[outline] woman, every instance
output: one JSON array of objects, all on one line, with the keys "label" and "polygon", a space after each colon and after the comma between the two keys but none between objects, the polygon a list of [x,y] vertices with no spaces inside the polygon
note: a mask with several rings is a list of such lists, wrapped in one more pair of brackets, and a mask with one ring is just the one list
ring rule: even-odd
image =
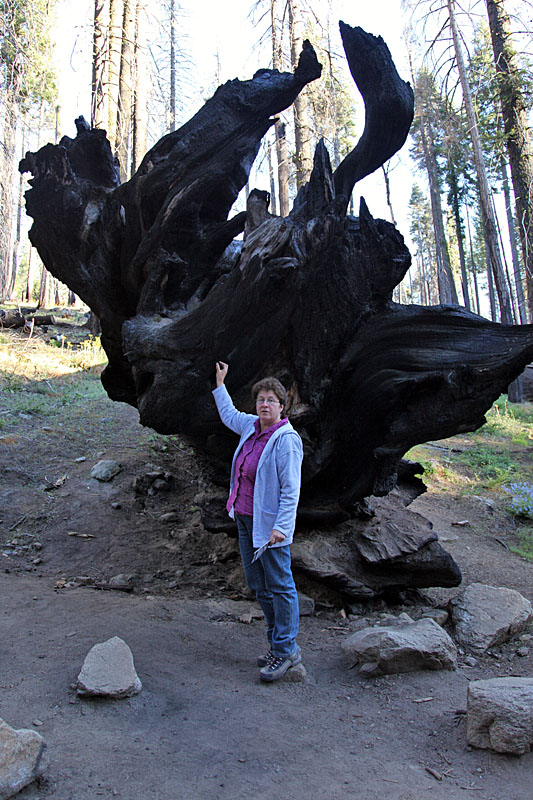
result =
[{"label": "woman", "polygon": [[[216,388],[213,393],[222,422],[241,437],[233,458],[227,511],[237,522],[240,549],[246,581],[255,594],[265,616],[270,652],[258,658],[261,680],[276,681],[290,668],[301,661],[301,652],[296,642],[299,620],[298,598],[291,570],[290,547],[293,538],[300,487],[300,476],[303,451],[301,439],[284,414],[287,392],[276,378],[265,378],[254,385],[252,392],[257,414],[247,414],[236,410],[224,384],[229,366],[223,362],[216,362]],[[254,560],[254,552],[264,546],[266,550]]]}]

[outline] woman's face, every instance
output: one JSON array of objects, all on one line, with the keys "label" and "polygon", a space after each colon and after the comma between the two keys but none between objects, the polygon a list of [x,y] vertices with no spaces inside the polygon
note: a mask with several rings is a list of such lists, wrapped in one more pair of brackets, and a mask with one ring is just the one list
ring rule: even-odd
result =
[{"label": "woman's face", "polygon": [[271,390],[260,390],[256,399],[256,411],[259,417],[262,430],[265,430],[280,421],[283,407],[275,393]]}]

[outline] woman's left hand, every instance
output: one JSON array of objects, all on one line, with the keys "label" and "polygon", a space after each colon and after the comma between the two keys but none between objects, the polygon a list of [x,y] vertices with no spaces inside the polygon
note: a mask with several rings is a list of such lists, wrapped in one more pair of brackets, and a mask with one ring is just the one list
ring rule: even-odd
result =
[{"label": "woman's left hand", "polygon": [[283,535],[280,531],[273,529],[270,536],[269,543],[271,545],[276,544],[283,541],[286,538],[284,534]]}]

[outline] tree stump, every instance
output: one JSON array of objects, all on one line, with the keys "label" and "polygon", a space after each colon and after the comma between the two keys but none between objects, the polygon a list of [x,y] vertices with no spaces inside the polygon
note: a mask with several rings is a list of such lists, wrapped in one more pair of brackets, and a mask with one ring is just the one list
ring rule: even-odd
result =
[{"label": "tree stump", "polygon": [[[226,82],[186,125],[162,138],[146,155],[133,178],[119,186],[118,168],[103,130],[90,130],[83,118],[77,119],[78,136],[27,154],[19,169],[33,173],[26,196],[27,212],[35,219],[29,235],[47,269],[83,298],[101,322],[102,342],[110,361],[101,379],[110,397],[137,406],[141,423],[163,433],[181,433],[211,458],[216,470],[228,460],[236,442],[221,426],[211,396],[215,360],[231,363],[227,386],[238,407],[246,407],[252,383],[266,374],[275,374],[289,389],[289,417],[302,436],[305,451],[300,518],[304,524],[329,525],[353,519],[365,497],[387,495],[400,479],[411,480],[416,469],[401,459],[414,444],[478,428],[492,403],[533,358],[533,326],[496,325],[457,306],[403,306],[392,301],[392,293],[412,262],[402,236],[391,223],[373,218],[362,198],[358,218],[346,214],[353,185],[389,159],[404,143],[413,117],[413,91],[398,75],[383,39],[341,23],[341,32],[349,66],[366,104],[366,126],[358,145],[333,172],[324,142],[317,145],[311,179],[299,192],[289,217],[281,218],[268,213],[268,192],[252,190],[246,211],[228,219],[229,212],[248,175],[264,134],[307,83],[320,77],[321,67],[310,44],[306,41],[295,74],[260,69],[251,80]],[[459,581],[453,561],[442,578],[440,567],[428,571],[434,581]],[[395,569],[394,546],[387,561],[370,566],[375,574]],[[303,568],[320,573],[309,552],[298,556]],[[428,586],[413,568],[403,581]],[[404,547],[405,535],[400,531],[398,549]]]}]

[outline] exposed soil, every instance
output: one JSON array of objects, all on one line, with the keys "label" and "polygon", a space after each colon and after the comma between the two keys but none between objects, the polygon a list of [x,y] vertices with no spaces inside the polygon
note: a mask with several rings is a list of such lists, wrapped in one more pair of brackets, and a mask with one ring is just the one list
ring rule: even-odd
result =
[{"label": "exposed soil", "polygon": [[[235,540],[224,533],[208,533],[202,523],[202,507],[224,499],[224,490],[212,485],[201,459],[177,437],[159,437],[138,425],[136,411],[95,392],[86,403],[72,402],[49,414],[8,409],[9,422],[0,431],[0,578],[1,604],[0,717],[16,728],[36,727],[48,743],[44,778],[21,793],[19,798],[73,800],[119,797],[131,800],[257,798],[332,800],[338,798],[409,800],[464,798],[530,800],[533,753],[515,758],[467,748],[465,734],[466,691],[469,680],[505,675],[532,675],[533,657],[518,657],[519,638],[466,665],[463,652],[456,672],[420,672],[365,680],[341,661],[340,641],[361,623],[340,598],[297,578],[301,588],[317,599],[317,614],[302,618],[300,643],[308,682],[260,684],[254,660],[265,648],[263,623],[249,612],[254,608],[242,579]],[[415,500],[412,508],[428,517],[463,571],[464,585],[476,581],[514,588],[533,601],[532,565],[507,549],[516,534],[513,519],[482,497],[432,490]],[[71,687],[92,644],[120,635],[131,648],[144,690],[134,698],[116,701],[80,699]],[[460,590],[435,589],[392,608],[379,601],[362,610],[368,620],[405,611],[416,617],[423,605],[441,604]],[[118,461],[122,471],[107,484],[89,477],[92,466],[102,458]],[[119,585],[131,583],[133,592],[101,589],[113,576]],[[66,376],[47,383],[57,393]],[[152,472],[162,476],[156,486]]]}]

